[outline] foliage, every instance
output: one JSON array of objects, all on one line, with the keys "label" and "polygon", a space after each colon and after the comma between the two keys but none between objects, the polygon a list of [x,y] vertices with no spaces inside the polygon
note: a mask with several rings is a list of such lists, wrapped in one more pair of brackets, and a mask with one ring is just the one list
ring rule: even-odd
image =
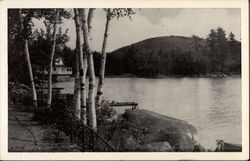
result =
[{"label": "foliage", "polygon": [[109,102],[107,101],[103,101],[102,104],[101,108],[97,109],[97,119],[98,125],[105,125],[111,122],[113,118],[117,115],[117,113],[113,108],[109,106]]},{"label": "foliage", "polygon": [[[31,41],[30,46],[31,60],[33,63],[42,67],[43,66],[48,66],[49,60],[50,59],[49,56],[51,46],[51,42],[50,38],[52,35],[51,31],[50,30],[50,25],[45,27],[47,27],[46,31],[42,30],[44,29],[40,29],[40,31],[36,29],[33,34],[34,39]],[[71,49],[70,51],[69,50],[66,44],[69,41],[68,30],[67,30],[63,33],[61,28],[59,28],[59,31],[56,36],[56,50],[55,57],[63,55],[65,51],[68,51],[64,54],[68,54],[69,51],[72,55],[72,53]]]},{"label": "foliage", "polygon": [[19,104],[28,106],[32,105],[32,90],[27,86],[23,84],[16,84],[12,82],[9,82],[8,85],[8,101],[15,104]]},{"label": "foliage", "polygon": [[103,10],[107,13],[107,17],[112,18],[116,17],[118,19],[122,17],[129,17],[131,20],[131,15],[135,14],[135,12],[130,8],[106,8]]},{"label": "foliage", "polygon": [[[117,50],[107,54],[107,60],[106,75],[121,75],[129,73],[137,76],[148,77],[152,77],[164,75],[202,76],[207,76],[211,74],[240,74],[241,70],[241,43],[234,39],[233,33],[229,33],[229,38],[225,38],[225,31],[220,27],[216,30],[212,29],[207,39],[202,39],[195,35],[190,38],[186,37],[175,36],[154,38],[145,40]],[[96,66],[98,66],[99,58],[97,53],[96,56]]]},{"label": "foliage", "polygon": [[[29,39],[29,45],[30,57],[33,70],[34,79],[36,81],[41,69],[48,64],[51,45],[51,37],[53,29],[53,25],[52,25],[54,18],[55,9],[22,9],[23,22],[24,26],[24,30],[20,33],[20,26],[19,9],[9,9],[8,12],[8,56],[9,76],[9,80],[12,81],[27,84],[29,83],[29,77],[27,67],[25,60],[25,56],[23,52],[24,48],[22,39]],[[56,44],[56,55],[65,55],[63,54],[66,50],[68,59],[70,51],[73,56],[73,51],[68,48],[65,44],[69,41],[68,30],[63,33],[61,29],[59,29],[59,33],[57,35]],[[58,9],[60,13],[58,23],[63,23],[63,20],[71,17],[71,13],[64,9]],[[32,29],[34,25],[34,19],[37,19],[44,22],[46,28],[45,32],[43,29],[33,31]]]},{"label": "foliage", "polygon": [[101,133],[111,144],[115,146],[115,148],[119,151],[137,151],[139,146],[144,143],[144,136],[148,133],[148,129],[142,125],[142,124],[138,118],[129,110],[127,110],[122,116],[118,116],[117,120],[113,120],[112,122],[109,121],[104,124],[106,126],[98,126],[98,132],[102,132]]},{"label": "foliage", "polygon": [[9,8],[8,13],[8,68],[9,66],[8,76],[9,80],[16,82],[18,81],[21,83],[25,83],[25,84],[29,83],[28,79],[29,77],[25,59],[25,56],[23,52],[23,44],[19,43],[21,42],[20,25],[19,14],[18,10],[10,10]]}]

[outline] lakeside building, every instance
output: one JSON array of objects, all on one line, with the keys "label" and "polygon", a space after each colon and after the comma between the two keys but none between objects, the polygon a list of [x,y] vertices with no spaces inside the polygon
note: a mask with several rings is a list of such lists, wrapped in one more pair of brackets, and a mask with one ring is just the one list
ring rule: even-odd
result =
[{"label": "lakeside building", "polygon": [[[62,57],[57,57],[55,60],[54,65],[52,71],[52,80],[55,81],[59,81],[63,80],[68,79],[71,77],[72,73],[72,68],[64,65],[64,63]],[[48,70],[46,68],[44,72],[45,76],[49,75],[48,74]]]}]

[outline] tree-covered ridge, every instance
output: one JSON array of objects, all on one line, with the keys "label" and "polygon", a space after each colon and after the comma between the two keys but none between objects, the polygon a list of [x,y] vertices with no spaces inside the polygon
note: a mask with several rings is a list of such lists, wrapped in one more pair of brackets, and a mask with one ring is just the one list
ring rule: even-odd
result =
[{"label": "tree-covered ridge", "polygon": [[[228,75],[241,73],[241,43],[234,38],[234,34],[230,33],[228,38],[227,38],[224,30],[220,27],[215,30],[212,29],[206,40],[194,35],[192,37],[174,36],[167,36],[148,39],[142,41],[119,49],[107,54],[107,66],[106,75],[113,75],[132,74],[138,76],[147,76],[174,75],[184,75],[188,76],[217,74],[226,74]],[[99,59],[99,54],[96,52],[96,59]],[[99,66],[99,62],[96,60],[96,66]]]}]

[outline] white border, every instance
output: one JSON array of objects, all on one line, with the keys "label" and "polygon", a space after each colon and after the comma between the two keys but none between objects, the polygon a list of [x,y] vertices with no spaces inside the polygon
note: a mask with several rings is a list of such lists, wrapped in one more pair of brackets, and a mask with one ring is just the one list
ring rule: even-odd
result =
[{"label": "white border", "polygon": [[[0,128],[1,136],[0,144],[1,142],[0,151],[0,159],[5,160],[9,159],[14,160],[43,160],[47,159],[52,160],[58,159],[63,160],[169,160],[178,159],[205,160],[209,159],[226,160],[247,160],[249,157],[249,107],[249,54],[248,56],[249,48],[249,35],[248,31],[249,27],[248,16],[248,0],[126,0],[69,0],[22,0],[0,0],[0,17],[1,15],[0,23],[1,27],[0,33],[1,37],[0,42],[0,55],[1,53],[0,62],[0,91],[1,89],[0,99],[1,121]],[[7,95],[7,89],[8,85],[7,80],[7,15],[7,8],[82,8],[87,8],[91,7],[96,8],[116,8],[120,7],[137,8],[241,8],[241,30],[242,52],[242,140],[243,152],[225,153],[204,152],[198,153],[187,152],[169,153],[160,152],[150,153],[143,153],[145,152],[137,153],[133,152],[127,153],[74,153],[69,152],[61,153],[8,153],[7,142],[8,141],[7,137],[8,131],[7,127],[8,123]]]}]

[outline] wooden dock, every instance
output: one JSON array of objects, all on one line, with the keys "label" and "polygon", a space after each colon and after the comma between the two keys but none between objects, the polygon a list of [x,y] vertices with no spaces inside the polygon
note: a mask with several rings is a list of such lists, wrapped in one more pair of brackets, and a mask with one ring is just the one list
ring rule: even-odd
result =
[{"label": "wooden dock", "polygon": [[126,106],[132,106],[132,110],[138,109],[138,103],[134,102],[111,102],[109,105],[113,107]]}]

